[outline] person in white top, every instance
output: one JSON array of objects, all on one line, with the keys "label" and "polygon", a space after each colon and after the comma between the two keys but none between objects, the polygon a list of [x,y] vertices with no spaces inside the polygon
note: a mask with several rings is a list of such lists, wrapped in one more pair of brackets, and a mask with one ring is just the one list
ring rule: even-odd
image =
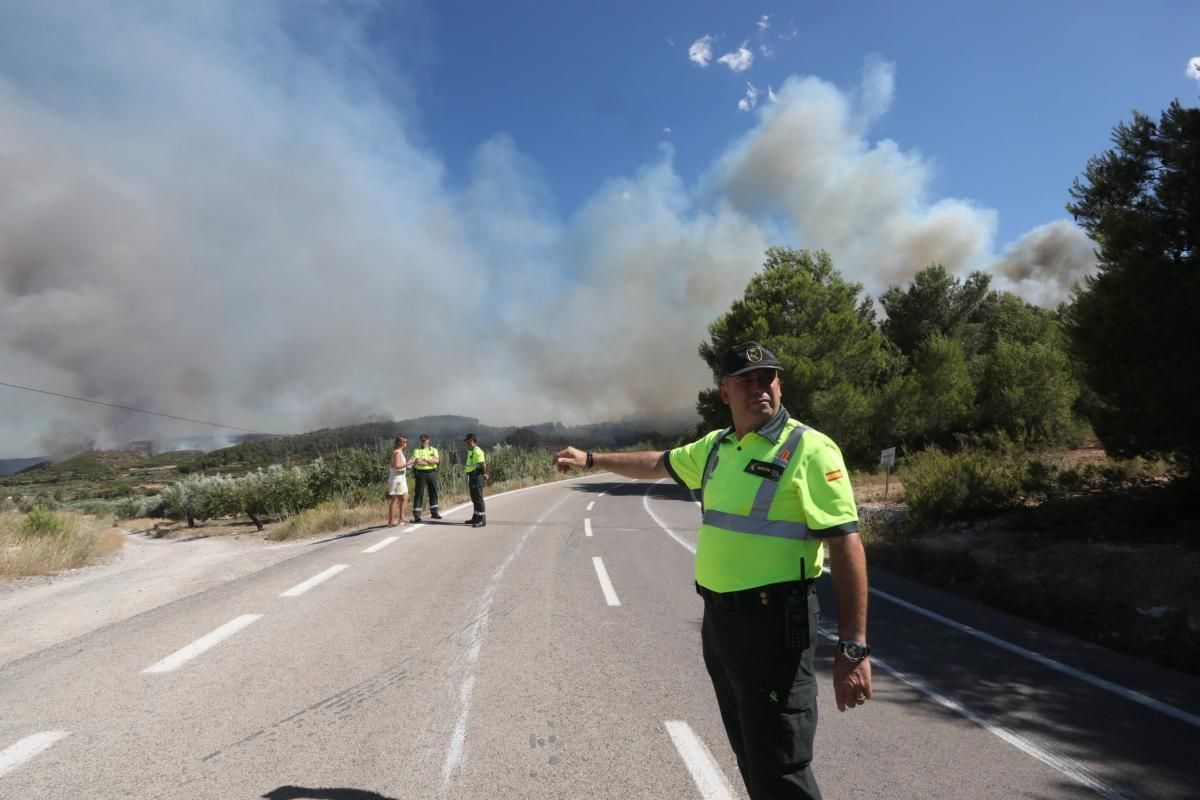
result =
[{"label": "person in white top", "polygon": [[394,449],[389,465],[388,490],[389,502],[388,527],[394,527],[406,518],[408,501],[407,468],[415,463],[415,459],[411,460],[406,459],[405,450],[408,442],[406,436],[396,436]]}]

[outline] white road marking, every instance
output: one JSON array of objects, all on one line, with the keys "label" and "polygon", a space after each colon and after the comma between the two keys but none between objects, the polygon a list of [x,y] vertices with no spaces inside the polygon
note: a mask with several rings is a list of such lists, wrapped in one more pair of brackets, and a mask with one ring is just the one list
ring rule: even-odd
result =
[{"label": "white road marking", "polygon": [[379,551],[391,544],[399,540],[399,536],[390,536],[362,551],[364,553],[371,554]]},{"label": "white road marking", "polygon": [[551,506],[525,533],[493,575],[481,598],[474,617],[474,621],[465,631],[469,645],[459,671],[464,672],[459,688],[458,697],[459,712],[442,769],[442,796],[447,796],[449,782],[464,759],[467,726],[471,704],[471,698],[475,681],[474,669],[478,661],[495,592],[507,567],[515,558],[532,532],[539,525],[570,496],[565,494],[562,498]]},{"label": "white road marking", "polygon": [[1200,716],[1185,711],[1088,673],[948,618],[877,589],[870,589],[870,593],[938,622],[1054,670],[1083,681],[1091,685],[1115,694],[1125,699],[1148,707],[1196,727],[1200,727]]},{"label": "white road marking", "polygon": [[667,720],[664,724],[678,752],[703,798],[707,800],[737,800],[734,790],[705,745],[694,733],[685,721]]},{"label": "white road marking", "polygon": [[252,614],[240,616],[144,670],[143,673],[161,673],[175,670],[191,659],[199,655],[253,623],[260,619],[262,615]]},{"label": "white road marking", "polygon": [[593,533],[591,525],[590,518],[585,518],[584,523],[585,537],[592,537]]},{"label": "white road marking", "polygon": [[649,501],[649,489],[657,483],[661,483],[666,479],[662,479],[653,483],[647,484],[647,488],[643,495],[643,506],[648,515],[654,520],[656,524],[682,546],[694,555],[697,552],[695,546],[689,543],[666,525],[658,515],[650,508]]},{"label": "white road marking", "polygon": [[[1041,761],[1110,800],[1128,800],[1130,799],[1100,781],[1080,766],[1039,747],[1006,729],[989,721],[949,699],[917,680],[910,678],[873,655],[872,663],[946,707],[974,722],[1013,746]],[[875,589],[869,589],[870,593],[875,594],[909,609],[1018,654],[1101,687],[1116,690],[1119,695],[1148,705],[1176,717],[1195,724],[1193,715],[1128,690],[1002,640]],[[666,526],[650,508],[648,502],[650,484],[643,496],[643,504],[647,512],[662,529],[694,555],[695,549]],[[822,630],[824,636],[836,641],[837,636]]]},{"label": "white road marking", "polygon": [[297,597],[346,569],[350,565],[344,564],[339,564],[331,567],[322,572],[282,593],[279,597]]},{"label": "white road marking", "polygon": [[70,735],[68,731],[46,731],[27,736],[0,752],[0,776],[4,775],[40,754],[62,739]]},{"label": "white road marking", "polygon": [[[919,680],[909,676],[872,654],[871,659],[872,666],[881,669],[946,708],[962,716],[1016,748],[1044,763],[1076,782],[1090,789],[1108,800],[1130,800],[1130,798],[1105,784],[1086,770],[1073,762],[1039,746],[1019,735],[975,713],[933,689]],[[832,641],[836,641],[839,636],[821,628],[820,634]]]},{"label": "white road marking", "polygon": [[[1116,684],[981,631],[909,602],[875,588],[870,588],[869,593],[1013,653],[1136,703],[1143,705],[1196,727],[1200,727],[1200,716],[1188,712]],[[643,504],[647,512],[661,528],[690,552],[695,554],[695,547],[683,540],[662,521],[649,507],[649,484],[643,496]],[[829,568],[825,567],[824,571],[828,574]]]},{"label": "white road marking", "polygon": [[604,566],[602,559],[599,557],[592,557],[594,567],[607,603],[610,606],[619,606],[620,602],[617,596]]},{"label": "white road marking", "polygon": [[595,501],[592,501],[587,504],[585,511],[591,511],[595,505]]}]

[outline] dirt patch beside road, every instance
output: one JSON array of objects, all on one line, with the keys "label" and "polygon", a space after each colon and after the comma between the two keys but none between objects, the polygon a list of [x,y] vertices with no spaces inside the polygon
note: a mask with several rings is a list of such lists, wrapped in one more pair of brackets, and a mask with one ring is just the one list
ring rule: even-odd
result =
[{"label": "dirt patch beside road", "polygon": [[259,536],[244,535],[172,540],[125,532],[125,546],[105,563],[51,576],[41,576],[0,583],[0,661],[1,665],[170,602],[255,572],[292,556],[305,542],[265,544]]}]

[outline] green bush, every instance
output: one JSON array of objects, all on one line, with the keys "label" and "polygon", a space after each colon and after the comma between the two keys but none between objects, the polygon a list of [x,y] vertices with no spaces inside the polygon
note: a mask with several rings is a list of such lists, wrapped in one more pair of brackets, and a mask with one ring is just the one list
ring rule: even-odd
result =
[{"label": "green bush", "polygon": [[25,517],[21,526],[21,533],[28,537],[51,537],[62,538],[67,535],[68,529],[61,516],[41,505],[33,507]]},{"label": "green bush", "polygon": [[965,449],[954,454],[933,447],[908,457],[900,473],[909,509],[909,521],[917,530],[933,528],[945,522],[989,514],[1015,505],[1021,497],[1023,466],[1021,460],[1006,450]]}]

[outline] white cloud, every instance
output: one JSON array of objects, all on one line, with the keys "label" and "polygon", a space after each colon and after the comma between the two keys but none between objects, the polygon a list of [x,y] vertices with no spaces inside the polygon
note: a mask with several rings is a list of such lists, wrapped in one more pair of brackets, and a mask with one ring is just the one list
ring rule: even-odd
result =
[{"label": "white cloud", "polygon": [[761,44],[759,48],[761,55],[766,58],[771,58],[774,54],[774,50],[767,45]]},{"label": "white cloud", "polygon": [[760,36],[764,34],[770,27],[770,15],[762,15],[756,24],[760,32]]},{"label": "white cloud", "polygon": [[671,37],[667,37],[665,41],[666,41],[667,45],[672,47],[676,46],[674,41]]},{"label": "white cloud", "polygon": [[761,91],[752,84],[747,81],[747,89],[743,98],[739,100],[738,107],[740,111],[750,111],[756,108]]},{"label": "white cloud", "polygon": [[727,65],[733,72],[738,73],[748,70],[752,66],[754,59],[753,53],[746,47],[746,43],[744,43],[738,50],[727,53],[719,58],[717,62]]},{"label": "white cloud", "polygon": [[669,135],[673,132],[671,127],[665,127],[662,129],[662,133],[665,134]]},{"label": "white cloud", "polygon": [[1194,56],[1189,60],[1187,69],[1185,75],[1190,78],[1199,82],[1200,82],[1200,56]]},{"label": "white cloud", "polygon": [[715,38],[710,35],[705,35],[693,42],[690,46],[688,52],[689,59],[700,66],[705,67],[710,63],[712,56],[712,44]]},{"label": "white cloud", "polygon": [[772,103],[778,103],[778,98],[772,87],[769,85],[767,90],[768,96],[768,100]]}]

